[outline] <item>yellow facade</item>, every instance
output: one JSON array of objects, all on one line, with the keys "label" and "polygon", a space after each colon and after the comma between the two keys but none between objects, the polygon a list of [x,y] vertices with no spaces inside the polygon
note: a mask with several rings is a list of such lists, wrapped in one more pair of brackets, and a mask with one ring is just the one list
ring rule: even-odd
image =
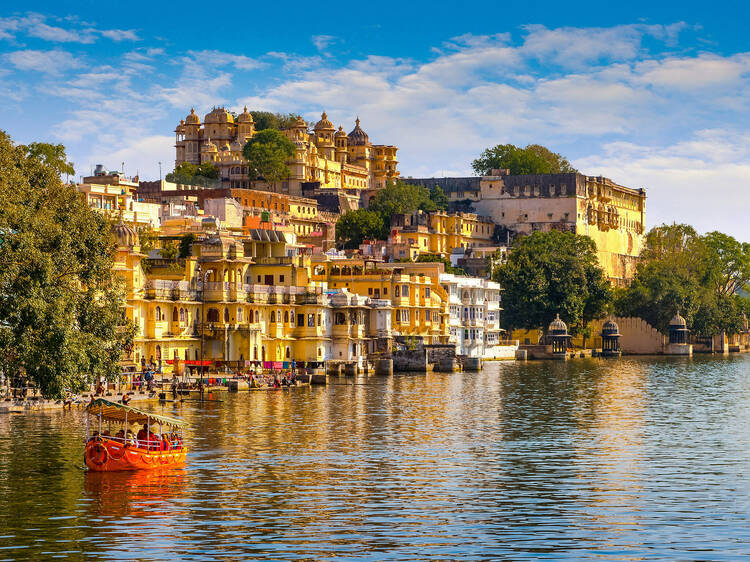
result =
[{"label": "yellow facade", "polygon": [[404,339],[415,339],[427,343],[446,343],[449,335],[448,316],[448,295],[439,282],[439,275],[443,269],[443,265],[434,263],[414,264],[375,263],[360,259],[346,260],[332,260],[314,257],[312,263],[312,280],[317,283],[324,284],[331,289],[343,289],[359,295],[379,299],[389,300],[393,310],[392,323],[394,337]]},{"label": "yellow facade", "polygon": [[450,213],[439,211],[429,213],[418,211],[417,213],[397,216],[393,218],[391,233],[389,237],[388,255],[397,260],[404,258],[415,259],[421,254],[437,254],[447,257],[454,248],[469,248],[486,246],[492,243],[495,225],[489,217],[484,217],[471,213]]}]

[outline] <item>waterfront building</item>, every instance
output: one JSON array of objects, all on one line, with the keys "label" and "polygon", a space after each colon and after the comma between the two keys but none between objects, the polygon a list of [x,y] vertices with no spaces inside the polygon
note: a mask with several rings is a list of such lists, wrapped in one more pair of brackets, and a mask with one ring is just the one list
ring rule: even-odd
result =
[{"label": "waterfront building", "polygon": [[[376,145],[371,143],[358,118],[352,131],[347,134],[340,125],[337,130],[324,111],[320,119],[310,131],[307,123],[299,117],[289,128],[282,131],[295,145],[296,153],[287,163],[291,173],[289,178],[278,185],[262,184],[268,190],[299,196],[303,194],[303,186],[309,189],[320,188],[347,192],[355,202],[359,200],[360,193],[364,190],[383,188],[388,181],[398,178],[396,147],[392,145]],[[218,167],[222,187],[248,188],[253,186],[242,152],[246,142],[255,135],[255,125],[251,114],[246,109],[238,116],[222,107],[215,108],[204,117],[203,123],[193,109],[176,127],[176,147],[175,168],[185,161],[193,164],[212,163]]]},{"label": "waterfront building", "polygon": [[[486,279],[442,273],[439,278],[449,297],[449,343],[456,345],[456,354],[474,358],[494,359],[508,357],[509,347],[503,346],[502,329],[500,328],[501,294],[500,284]],[[510,352],[510,358],[514,357],[515,347]]]},{"label": "waterfront building", "polygon": [[448,343],[449,332],[448,319],[448,295],[438,279],[444,268],[443,263],[384,263],[361,259],[332,259],[327,256],[311,256],[312,282],[325,285],[331,290],[344,290],[377,300],[389,301],[392,308],[392,324],[393,340],[401,344],[429,344]]}]

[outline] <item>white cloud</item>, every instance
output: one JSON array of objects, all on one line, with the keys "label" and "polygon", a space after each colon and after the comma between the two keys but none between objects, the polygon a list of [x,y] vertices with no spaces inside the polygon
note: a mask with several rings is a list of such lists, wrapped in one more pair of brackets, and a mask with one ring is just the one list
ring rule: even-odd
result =
[{"label": "white cloud", "polygon": [[36,71],[48,74],[59,74],[67,70],[79,67],[81,65],[80,61],[69,52],[56,49],[51,51],[33,50],[21,50],[8,53],[6,56],[9,62],[19,70],[28,71]]},{"label": "white cloud", "polygon": [[645,187],[647,191],[647,221],[650,227],[662,223],[687,222],[703,232],[717,229],[730,233],[744,241],[750,241],[750,224],[747,220],[747,192],[750,181],[750,132],[718,129],[696,131],[690,139],[665,146],[651,146],[625,142],[610,143],[605,145],[602,153],[574,160],[574,165],[588,173],[607,176],[624,185],[632,187]]},{"label": "white cloud", "polygon": [[326,50],[329,46],[337,41],[337,39],[335,36],[327,35],[314,35],[311,39],[317,50],[322,52]]},{"label": "white cloud", "polygon": [[[90,44],[96,42],[99,37],[104,37],[117,42],[124,41],[135,41],[140,40],[135,30],[105,29],[98,29],[94,25],[79,21],[73,17],[61,19],[35,13],[28,13],[23,16],[14,16],[0,19],[0,40],[12,40],[22,35],[28,37],[41,39],[49,42]],[[69,26],[63,27],[46,23],[51,19],[57,21],[63,21]]]}]

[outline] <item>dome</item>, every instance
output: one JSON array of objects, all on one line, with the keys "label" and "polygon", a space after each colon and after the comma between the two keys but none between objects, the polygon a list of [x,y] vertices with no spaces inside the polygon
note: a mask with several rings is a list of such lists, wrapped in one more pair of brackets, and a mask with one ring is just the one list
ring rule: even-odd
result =
[{"label": "dome", "polygon": [[603,324],[602,329],[602,335],[619,335],[619,327],[615,321],[611,317]]},{"label": "dome", "polygon": [[120,222],[113,227],[113,233],[118,246],[119,247],[126,247],[131,248],[139,244],[139,237],[137,231],[133,228],[127,225],[120,219]]},{"label": "dome", "polygon": [[245,106],[242,114],[239,115],[237,119],[237,123],[254,123],[253,118],[251,114],[247,111],[247,107]]},{"label": "dome", "polygon": [[364,132],[360,126],[360,121],[357,117],[355,124],[355,128],[350,132],[348,136],[349,140],[349,144],[354,145],[358,145],[360,146],[369,144],[369,139],[368,135]]},{"label": "dome", "polygon": [[234,123],[234,119],[231,113],[228,112],[225,108],[221,107],[222,108],[215,108],[209,113],[205,117],[204,122],[208,124],[219,124]]},{"label": "dome", "polygon": [[314,130],[318,131],[321,130],[336,130],[332,123],[328,120],[327,115],[324,111],[321,116],[321,120],[317,122],[315,126],[314,125]]},{"label": "dome", "polygon": [[558,313],[555,319],[550,323],[548,331],[550,335],[567,335],[567,325],[560,318]]},{"label": "dome", "polygon": [[342,137],[346,137],[347,135],[342,126],[339,126],[339,127],[336,133],[335,132],[335,137],[339,138]]},{"label": "dome", "polygon": [[296,120],[293,125],[293,128],[302,128],[307,129],[307,124],[302,118],[299,114],[296,118]]},{"label": "dome", "polygon": [[194,108],[191,108],[190,114],[186,117],[185,122],[185,124],[192,125],[200,125],[200,120],[199,116],[195,113]]},{"label": "dome", "polygon": [[202,151],[205,152],[218,152],[218,148],[209,138],[205,145],[203,146]]},{"label": "dome", "polygon": [[670,328],[672,327],[681,328],[685,328],[686,326],[686,320],[680,315],[678,311],[674,317],[672,319],[669,324]]}]

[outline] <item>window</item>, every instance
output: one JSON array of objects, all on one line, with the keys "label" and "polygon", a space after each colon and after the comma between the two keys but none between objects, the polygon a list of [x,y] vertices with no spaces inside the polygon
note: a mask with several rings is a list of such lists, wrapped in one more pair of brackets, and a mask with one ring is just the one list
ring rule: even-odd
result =
[{"label": "window", "polygon": [[297,326],[299,327],[303,327],[304,325],[304,314],[301,314],[301,313],[297,315]]},{"label": "window", "polygon": [[430,298],[430,289],[429,287],[425,287],[424,292],[424,297],[426,298]]},{"label": "window", "polygon": [[275,311],[272,310],[271,313],[270,317],[270,321],[271,323],[275,323],[276,321],[276,316]]},{"label": "window", "polygon": [[287,323],[289,320],[289,315],[288,311],[285,311],[284,314],[284,323]]},{"label": "window", "polygon": [[155,321],[159,322],[160,321],[162,320],[161,309],[158,305],[155,310]]},{"label": "window", "polygon": [[259,314],[258,310],[255,310],[254,317],[255,324],[259,322]]},{"label": "window", "polygon": [[279,275],[279,283],[283,283],[285,278],[284,275]]},{"label": "window", "polygon": [[315,325],[315,315],[313,314],[308,314],[308,327],[314,327]]},{"label": "window", "polygon": [[409,287],[406,285],[405,284],[402,288],[402,293],[403,297],[408,297],[409,295]]},{"label": "window", "polygon": [[317,314],[317,325],[320,326],[321,326],[322,320],[322,316],[319,312],[319,314]]},{"label": "window", "polygon": [[400,297],[400,286],[396,285],[394,289],[394,297],[396,298]]}]

